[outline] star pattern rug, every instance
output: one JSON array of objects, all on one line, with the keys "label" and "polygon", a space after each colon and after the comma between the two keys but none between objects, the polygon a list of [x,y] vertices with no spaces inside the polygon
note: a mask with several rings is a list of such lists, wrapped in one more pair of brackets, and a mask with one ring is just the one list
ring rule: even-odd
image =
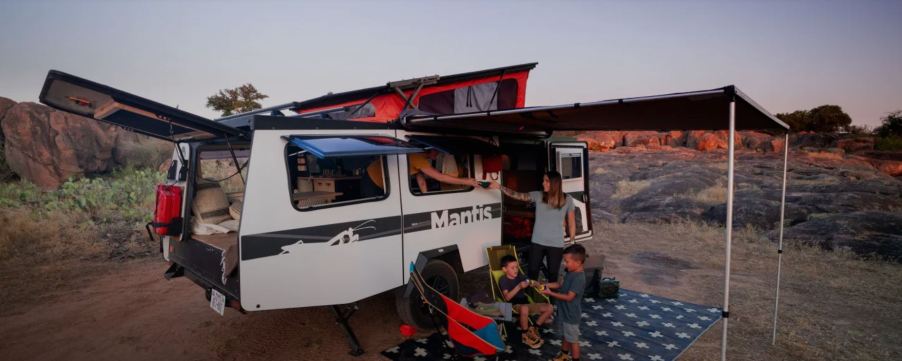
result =
[{"label": "star pattern rug", "polygon": [[[721,318],[721,308],[693,304],[628,290],[621,289],[618,298],[604,299],[584,298],[582,306],[582,317],[580,341],[582,360],[651,361],[666,361],[676,359],[704,333]],[[545,344],[540,349],[530,349],[520,341],[520,333],[512,323],[506,327],[509,332],[506,349],[494,357],[473,357],[475,361],[490,360],[550,360],[560,351],[561,337],[553,327],[541,330]],[[390,360],[447,360],[455,358],[447,337],[435,332],[430,337],[408,340],[381,353]]]}]

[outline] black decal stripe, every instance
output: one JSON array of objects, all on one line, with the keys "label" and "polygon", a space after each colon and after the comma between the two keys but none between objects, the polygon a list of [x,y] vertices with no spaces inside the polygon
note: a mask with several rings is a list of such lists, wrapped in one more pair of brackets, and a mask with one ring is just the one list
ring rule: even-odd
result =
[{"label": "black decal stripe", "polygon": [[362,228],[354,232],[360,237],[358,241],[362,241],[394,235],[401,233],[401,216],[394,216],[373,219],[372,223],[367,219],[295,229],[278,231],[244,236],[241,239],[241,252],[242,260],[248,260],[282,254],[282,247],[295,244],[301,241],[305,244],[323,243],[327,242],[340,233],[359,226],[376,228]]},{"label": "black decal stripe", "polygon": [[[315,244],[327,242],[340,233],[359,226],[366,227],[372,226],[376,228],[362,228],[354,232],[360,237],[358,241],[362,241],[396,235],[402,233],[401,216],[394,216],[373,219],[372,223],[367,219],[294,229],[276,231],[258,234],[248,235],[241,237],[241,254],[242,260],[249,260],[278,255],[283,252],[283,247],[296,244],[301,241],[305,244]],[[453,209],[429,211],[406,215],[404,216],[404,232],[409,233],[432,229],[431,217],[433,212],[440,214],[446,210],[449,214],[471,211],[474,207],[462,207]],[[500,218],[501,214],[501,202],[477,206],[481,211],[486,207],[491,207],[490,213],[491,219]],[[488,219],[479,217],[480,221]],[[474,219],[467,223],[477,222]]]}]

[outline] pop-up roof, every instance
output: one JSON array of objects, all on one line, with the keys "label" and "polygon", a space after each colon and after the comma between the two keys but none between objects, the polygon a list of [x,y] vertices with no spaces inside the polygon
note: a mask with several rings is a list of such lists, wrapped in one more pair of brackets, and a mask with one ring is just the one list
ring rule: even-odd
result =
[{"label": "pop-up roof", "polygon": [[291,104],[290,109],[302,115],[316,115],[332,119],[383,122],[388,122],[398,119],[405,109],[416,114],[452,114],[521,108],[525,106],[525,96],[528,74],[538,63],[524,64],[445,76],[434,76],[391,82],[381,86],[329,95]]}]

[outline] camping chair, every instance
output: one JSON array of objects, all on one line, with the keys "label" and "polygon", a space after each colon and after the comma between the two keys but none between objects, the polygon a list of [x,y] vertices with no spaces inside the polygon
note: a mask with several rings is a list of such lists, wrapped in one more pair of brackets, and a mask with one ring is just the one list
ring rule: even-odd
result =
[{"label": "camping chair", "polygon": [[429,306],[430,311],[440,314],[448,337],[454,346],[454,352],[469,357],[480,355],[487,356],[496,355],[505,349],[497,324],[490,318],[478,314],[445,296],[428,285],[416,269],[412,262],[410,268],[410,281],[416,287],[423,302]]},{"label": "camping chair", "polygon": [[[500,280],[504,273],[500,264],[502,258],[508,255],[512,255],[516,259],[519,265],[520,261],[516,249],[513,245],[503,245],[490,247],[486,249],[487,256],[492,289],[492,294],[494,299],[499,302],[505,302],[500,286]],[[530,303],[550,303],[548,297],[538,292],[535,288],[530,287],[524,291],[526,296]],[[522,266],[519,270],[521,275],[525,273]]]},{"label": "camping chair", "polygon": [[[509,302],[504,299],[500,286],[500,279],[504,276],[504,272],[501,267],[501,259],[507,255],[511,255],[516,259],[519,265],[519,258],[516,249],[513,245],[502,245],[487,248],[486,251],[488,262],[491,288],[493,297],[496,302]],[[540,293],[533,287],[529,287],[523,291],[530,303],[551,303],[547,296]],[[502,331],[505,337],[507,337],[506,326]],[[529,318],[530,325],[533,325],[533,319]],[[519,270],[521,274],[525,274],[521,267]],[[514,314],[519,313],[515,309]]]}]

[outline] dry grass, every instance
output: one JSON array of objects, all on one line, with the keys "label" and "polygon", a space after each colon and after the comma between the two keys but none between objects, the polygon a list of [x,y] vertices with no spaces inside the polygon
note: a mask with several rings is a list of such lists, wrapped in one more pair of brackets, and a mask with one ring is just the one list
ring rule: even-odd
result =
[{"label": "dry grass", "polygon": [[622,180],[616,183],[616,191],[612,196],[613,199],[624,199],[639,193],[650,185],[652,181],[646,180],[631,181],[627,180]]},{"label": "dry grass", "polygon": [[0,214],[0,272],[0,285],[7,289],[0,293],[0,304],[9,305],[24,304],[50,292],[73,280],[81,279],[88,267],[85,259],[99,259],[98,255],[104,255],[107,248],[100,240],[95,230],[77,214],[61,212],[54,212],[39,216],[26,209],[1,209]]},{"label": "dry grass", "polygon": [[708,205],[723,204],[726,202],[726,184],[716,184],[716,185],[703,189],[690,197],[700,203]]},{"label": "dry grass", "polygon": [[[731,305],[728,358],[739,360],[886,360],[902,358],[902,329],[899,325],[902,318],[902,265],[860,258],[850,253],[824,251],[818,248],[789,244],[785,246],[778,338],[775,346],[770,345],[776,271],[776,246],[754,228],[735,231],[732,250]],[[606,271],[622,280],[623,287],[703,304],[720,306],[723,302],[724,232],[722,228],[692,223],[674,224],[596,224],[596,241],[587,244],[592,252],[604,254]],[[698,341],[681,359],[686,360],[718,360],[722,327],[720,323]]]},{"label": "dry grass", "polygon": [[41,215],[37,215],[28,210],[22,209],[2,209],[0,215],[0,262],[15,262],[42,263],[62,259],[79,258],[100,253],[103,248],[96,240],[96,233],[81,218],[69,213],[59,211]]}]

